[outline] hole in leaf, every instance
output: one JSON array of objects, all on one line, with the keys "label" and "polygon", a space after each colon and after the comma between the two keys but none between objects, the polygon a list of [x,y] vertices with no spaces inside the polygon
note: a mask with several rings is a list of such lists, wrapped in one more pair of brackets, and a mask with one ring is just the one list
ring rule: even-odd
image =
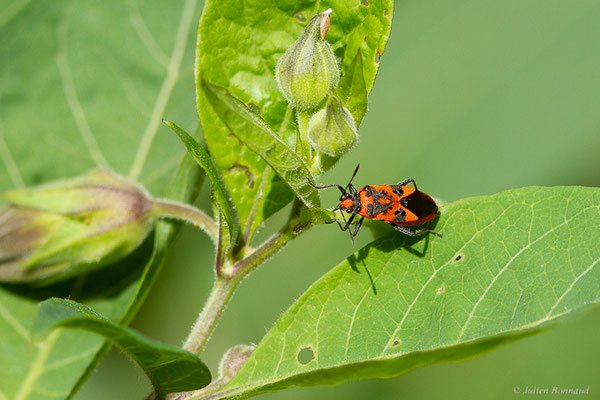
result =
[{"label": "hole in leaf", "polygon": [[300,364],[305,365],[309,364],[314,358],[314,353],[313,349],[309,346],[300,349],[299,353],[298,351],[297,359]]},{"label": "hole in leaf", "polygon": [[445,294],[446,293],[446,289],[445,285],[443,285],[437,289],[436,292],[439,295]]},{"label": "hole in leaf", "polygon": [[296,12],[293,16],[295,20],[302,24],[306,23],[306,18],[302,12],[300,11]]},{"label": "hole in leaf", "polygon": [[399,339],[395,339],[392,343],[392,348],[399,348],[401,345],[401,340]]},{"label": "hole in leaf", "polygon": [[377,51],[375,55],[375,61],[378,65],[380,62],[381,56],[381,52],[380,54],[379,49],[377,49]]},{"label": "hole in leaf", "polygon": [[359,4],[362,6],[366,7],[370,4],[368,4],[368,0],[359,0]]},{"label": "hole in leaf", "polygon": [[454,260],[456,262],[462,261],[464,258],[465,257],[461,254],[460,254],[456,256]]}]

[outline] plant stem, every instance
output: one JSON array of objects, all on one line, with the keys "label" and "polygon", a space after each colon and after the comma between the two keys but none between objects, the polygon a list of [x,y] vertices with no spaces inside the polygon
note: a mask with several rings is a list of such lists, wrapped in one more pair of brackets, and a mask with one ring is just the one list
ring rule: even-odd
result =
[{"label": "plant stem", "polygon": [[293,107],[289,104],[288,104],[284,117],[284,119],[282,123],[278,132],[278,135],[281,139],[285,131],[289,123],[290,118],[293,112]]},{"label": "plant stem", "polygon": [[208,233],[212,240],[216,242],[218,237],[218,227],[216,223],[212,218],[202,211],[192,206],[185,204],[169,200],[157,199],[152,202],[152,207],[150,211],[151,215],[161,218],[172,218],[185,220],[190,222],[199,227]]},{"label": "plant stem", "polygon": [[297,110],[298,132],[299,132],[298,143],[296,143],[296,152],[302,155],[306,163],[310,164],[311,158],[311,147],[308,140],[308,122],[310,118],[310,114],[304,111]]},{"label": "plant stem", "polygon": [[183,348],[195,354],[199,355],[208,339],[227,303],[239,282],[238,280],[224,279],[218,276],[215,282],[208,298],[204,306],[192,328],[192,330],[185,342]]},{"label": "plant stem", "polygon": [[291,240],[311,226],[312,222],[302,221],[300,217],[301,202],[295,199],[289,221],[283,229],[271,237],[251,253],[233,264],[217,259],[216,272],[216,279],[210,294],[189,335],[184,344],[184,349],[199,355],[208,339],[226,305],[238,284],[249,274],[261,265],[269,258],[275,254]]}]

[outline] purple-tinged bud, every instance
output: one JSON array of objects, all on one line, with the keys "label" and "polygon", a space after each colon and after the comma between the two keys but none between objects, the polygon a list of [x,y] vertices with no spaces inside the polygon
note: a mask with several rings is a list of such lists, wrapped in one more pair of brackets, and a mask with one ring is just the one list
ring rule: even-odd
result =
[{"label": "purple-tinged bud", "polygon": [[232,379],[237,373],[252,353],[256,346],[254,345],[244,345],[240,344],[232,347],[226,351],[221,360],[219,368],[220,378],[226,382]]},{"label": "purple-tinged bud", "polygon": [[150,214],[152,202],[146,191],[139,186],[105,170],[96,170],[81,177],[57,182],[35,188],[5,191],[1,196],[9,204],[0,210],[0,281],[11,282],[33,282],[37,284],[46,284],[84,273],[116,261],[131,253],[141,242],[152,228],[153,219]]}]

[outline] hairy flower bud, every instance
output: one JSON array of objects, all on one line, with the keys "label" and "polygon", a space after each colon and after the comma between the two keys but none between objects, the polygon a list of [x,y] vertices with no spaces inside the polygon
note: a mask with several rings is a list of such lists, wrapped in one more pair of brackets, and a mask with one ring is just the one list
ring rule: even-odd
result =
[{"label": "hairy flower bud", "polygon": [[339,99],[332,96],[328,101],[326,107],[312,115],[308,123],[307,133],[309,141],[312,147],[319,152],[326,154],[332,157],[338,157],[349,151],[356,143],[358,139],[358,134],[356,124],[349,110],[344,107]]},{"label": "hairy flower bud", "polygon": [[256,346],[254,345],[244,345],[240,344],[232,347],[226,351],[221,360],[219,368],[220,377],[226,381],[231,380],[237,373],[252,353]]},{"label": "hairy flower bud", "polygon": [[316,107],[338,83],[340,78],[340,73],[335,56],[325,37],[329,27],[329,14],[333,11],[330,9],[313,17],[309,22],[304,32],[294,45],[288,49],[280,59],[276,68],[276,78],[281,91],[289,102],[299,109],[304,110]]},{"label": "hairy flower bud", "polygon": [[36,188],[3,192],[2,196],[9,204],[0,211],[0,281],[49,283],[83,273],[119,260],[134,250],[152,228],[152,219],[150,215],[151,199],[144,189],[122,178],[104,170],[95,170],[88,174],[74,179],[56,182]]}]

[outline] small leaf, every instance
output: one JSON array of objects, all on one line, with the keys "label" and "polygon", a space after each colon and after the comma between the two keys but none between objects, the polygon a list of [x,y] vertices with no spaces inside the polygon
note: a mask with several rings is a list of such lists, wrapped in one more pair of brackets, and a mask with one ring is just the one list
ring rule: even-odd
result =
[{"label": "small leaf", "polygon": [[231,239],[231,246],[235,245],[238,242],[240,221],[238,213],[221,175],[212,158],[208,151],[190,135],[174,123],[169,121],[164,120],[164,123],[170,127],[179,137],[186,147],[187,150],[206,173],[211,182],[215,199],[227,223]]},{"label": "small leaf", "polygon": [[229,130],[233,134],[249,148],[263,158],[279,176],[309,208],[319,206],[319,200],[316,190],[309,185],[306,178],[311,176],[308,168],[302,159],[278,137],[261,117],[252,111],[240,100],[222,88],[203,82],[202,87],[207,98],[222,122]]},{"label": "small leaf", "polygon": [[[394,377],[420,366],[469,358],[500,345],[541,331],[561,317],[600,304],[600,189],[576,187],[532,188],[509,191],[491,196],[464,199],[442,207],[437,230],[444,234],[443,238],[431,237],[412,238],[393,232],[361,249],[317,281],[283,314],[263,339],[232,381],[211,395],[211,399],[246,397],[291,386],[330,385],[350,380]],[[348,239],[340,234],[339,240]]]},{"label": "small leaf", "polygon": [[367,97],[368,93],[364,77],[362,56],[359,48],[351,64],[346,70],[340,81],[337,92],[343,104],[352,114],[357,126],[359,126],[367,110]]},{"label": "small leaf", "polygon": [[146,373],[156,391],[163,398],[167,393],[201,388],[207,385],[211,378],[208,368],[198,357],[186,351],[151,340],[133,330],[115,323],[103,317],[92,309],[82,304],[69,300],[53,298],[41,303],[32,333],[34,341],[46,335],[52,330],[61,327],[86,330],[103,336],[114,343],[137,363]]}]

